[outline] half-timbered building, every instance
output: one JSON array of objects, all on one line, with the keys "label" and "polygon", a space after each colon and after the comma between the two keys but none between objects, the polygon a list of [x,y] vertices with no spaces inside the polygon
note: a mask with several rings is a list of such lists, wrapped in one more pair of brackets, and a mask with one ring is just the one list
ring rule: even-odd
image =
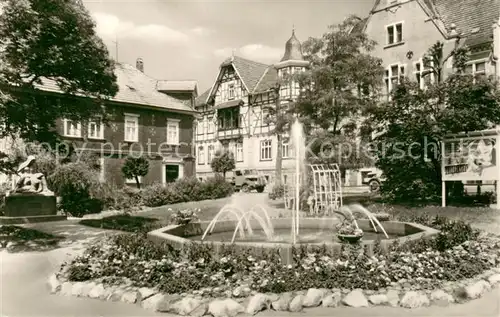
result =
[{"label": "half-timbered building", "polygon": [[[277,139],[273,132],[274,126],[268,115],[268,109],[278,102],[284,107],[299,96],[299,83],[290,80],[278,81],[289,74],[304,71],[308,66],[308,62],[304,60],[300,41],[296,38],[294,30],[291,37],[286,43],[283,58],[277,64],[269,65],[239,57],[234,55],[224,61],[220,66],[217,78],[211,88],[197,98],[196,107],[200,114],[196,124],[195,133],[196,169],[198,177],[203,179],[213,174],[210,164],[217,150],[224,148],[231,151],[234,155],[236,163],[236,169],[252,169],[261,172],[268,180],[272,180],[275,171],[277,151]],[[292,151],[285,135],[282,148],[283,168],[292,167]]]}]

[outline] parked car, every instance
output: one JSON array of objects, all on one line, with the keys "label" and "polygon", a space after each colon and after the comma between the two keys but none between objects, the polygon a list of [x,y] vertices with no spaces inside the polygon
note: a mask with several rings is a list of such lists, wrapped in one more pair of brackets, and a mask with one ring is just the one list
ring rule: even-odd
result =
[{"label": "parked car", "polygon": [[366,182],[369,186],[370,192],[374,193],[378,193],[380,190],[381,185],[384,180],[385,182],[385,178],[383,176],[381,171],[373,171],[375,172],[371,172],[366,175]]},{"label": "parked car", "polygon": [[256,170],[234,170],[233,173],[232,182],[234,185],[236,191],[248,192],[252,190],[255,190],[260,193],[264,191],[266,184],[266,178],[262,175]]}]

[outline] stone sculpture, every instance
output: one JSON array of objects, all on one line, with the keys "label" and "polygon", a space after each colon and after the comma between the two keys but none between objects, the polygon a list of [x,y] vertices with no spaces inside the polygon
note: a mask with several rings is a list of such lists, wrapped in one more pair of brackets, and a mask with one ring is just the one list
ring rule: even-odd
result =
[{"label": "stone sculpture", "polygon": [[54,193],[48,189],[47,182],[45,176],[41,173],[35,173],[33,170],[33,164],[36,160],[35,156],[29,156],[26,161],[19,165],[17,172],[20,176],[20,177],[16,183],[14,190],[10,193],[11,195],[16,194],[42,195],[45,196],[54,196]]}]

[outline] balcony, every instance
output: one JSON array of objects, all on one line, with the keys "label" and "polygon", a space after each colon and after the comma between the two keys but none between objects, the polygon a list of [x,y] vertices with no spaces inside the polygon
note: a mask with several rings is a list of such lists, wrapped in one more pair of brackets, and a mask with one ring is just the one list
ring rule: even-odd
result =
[{"label": "balcony", "polygon": [[242,137],[243,131],[243,129],[241,128],[230,128],[226,129],[219,129],[216,133],[216,137],[218,140],[222,140],[237,139],[241,137]]}]

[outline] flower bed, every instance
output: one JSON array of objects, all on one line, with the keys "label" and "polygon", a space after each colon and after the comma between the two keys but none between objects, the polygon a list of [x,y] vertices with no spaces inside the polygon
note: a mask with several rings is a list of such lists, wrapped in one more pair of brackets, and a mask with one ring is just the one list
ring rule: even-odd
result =
[{"label": "flower bed", "polygon": [[[372,258],[364,255],[356,245],[344,245],[340,254],[329,254],[322,248],[315,250],[300,248],[294,250],[294,265],[283,265],[277,253],[267,253],[259,257],[253,256],[227,246],[219,253],[222,257],[216,258],[208,245],[193,245],[181,252],[164,245],[160,246],[149,241],[143,235],[120,235],[91,246],[84,254],[63,268],[60,279],[75,282],[91,281],[92,285],[113,285],[126,283],[128,289],[148,288],[164,294],[190,294],[194,298],[245,297],[251,294],[276,293],[290,294],[294,298],[303,290],[323,290],[320,297],[326,296],[325,290],[329,290],[329,296],[343,290],[348,302],[350,297],[361,298],[358,293],[351,294],[351,290],[364,289],[363,296],[387,295],[388,291],[406,292],[405,296],[418,297],[423,306],[439,294],[450,302],[466,298],[472,298],[500,279],[494,276],[490,282],[473,280],[500,264],[500,239],[495,236],[481,235],[464,223],[447,221],[441,218],[423,220],[426,225],[440,229],[441,233],[432,239],[393,247],[390,253],[376,252]],[[401,305],[405,306],[416,301],[402,297]],[[462,284],[468,280],[472,286]]]}]

